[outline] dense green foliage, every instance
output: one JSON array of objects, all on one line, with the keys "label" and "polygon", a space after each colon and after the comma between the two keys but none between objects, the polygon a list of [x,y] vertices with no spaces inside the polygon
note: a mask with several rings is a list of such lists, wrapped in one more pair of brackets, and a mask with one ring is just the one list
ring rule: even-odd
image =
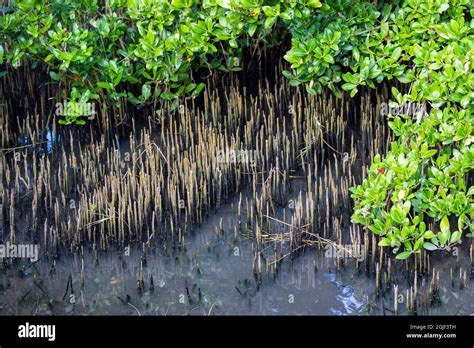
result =
[{"label": "dense green foliage", "polygon": [[[366,52],[360,54],[366,56],[376,69],[375,78],[396,76],[403,82],[410,83],[410,93],[403,95],[393,88],[394,104],[424,103],[428,105],[427,112],[410,115],[404,114],[391,116],[390,125],[397,137],[383,161],[377,156],[367,178],[362,185],[352,190],[357,202],[353,221],[365,224],[371,231],[383,237],[379,245],[395,247],[395,251],[403,251],[396,257],[403,259],[423,248],[430,250],[449,249],[460,241],[463,231],[469,231],[471,238],[474,225],[474,187],[469,185],[468,177],[474,166],[474,121],[473,117],[474,77],[472,66],[474,55],[474,21],[465,21],[473,14],[467,11],[468,0],[449,1],[404,1],[404,6],[391,14],[383,25],[384,33],[390,40],[366,46],[374,58]],[[361,75],[372,77],[369,73],[363,74],[363,67],[354,66],[353,73],[342,76],[349,83],[343,86],[352,91],[354,86],[365,82]],[[428,216],[431,221],[439,222],[439,233],[427,228],[426,223]],[[389,63],[395,60],[399,63],[395,67]],[[458,219],[453,227],[454,216]]]},{"label": "dense green foliage", "polygon": [[[384,158],[376,157],[367,177],[361,185],[352,189],[356,203],[353,221],[364,225],[381,237],[380,245],[392,247],[398,258],[406,258],[422,249],[448,249],[460,241],[464,230],[472,233],[474,226],[474,189],[469,183],[469,176],[474,166],[473,86],[474,28],[472,1],[466,0],[413,0],[373,3],[365,1],[329,0],[322,3],[316,0],[273,1],[255,0],[180,0],[164,1],[142,0],[77,1],[69,0],[21,0],[13,4],[0,19],[0,64],[5,60],[15,66],[24,59],[49,65],[52,79],[63,81],[71,87],[71,103],[99,100],[107,105],[119,103],[123,97],[136,105],[158,100],[177,101],[181,97],[197,95],[205,85],[196,81],[192,73],[199,69],[233,71],[241,69],[242,48],[265,42],[270,34],[281,31],[292,35],[291,48],[284,57],[291,65],[292,70],[283,72],[293,85],[303,84],[309,93],[317,93],[327,87],[337,96],[344,90],[354,97],[360,86],[376,87],[376,83],[393,79],[410,84],[409,93],[405,95],[393,88],[393,107],[415,104],[424,106],[414,114],[389,115],[390,125],[397,138]],[[78,113],[68,113],[64,123],[84,123]],[[135,95],[129,86],[137,85]]]},{"label": "dense green foliage", "polygon": [[[164,1],[142,0],[79,1],[69,0],[23,0],[15,2],[4,17],[0,16],[0,36],[5,41],[0,52],[0,64],[4,58],[16,67],[23,59],[49,64],[52,79],[71,83],[71,103],[98,99],[119,104],[122,97],[135,104],[145,103],[154,98],[170,101],[184,95],[198,95],[204,86],[203,82],[198,84],[193,77],[193,70],[200,69],[235,71],[241,68],[242,48],[262,39],[279,17],[287,19],[307,17],[322,4],[314,0],[301,0],[290,2],[271,1],[267,7],[262,0],[180,0]],[[138,83],[140,93],[133,94],[127,87]],[[67,119],[67,123],[81,121],[75,114]]]}]

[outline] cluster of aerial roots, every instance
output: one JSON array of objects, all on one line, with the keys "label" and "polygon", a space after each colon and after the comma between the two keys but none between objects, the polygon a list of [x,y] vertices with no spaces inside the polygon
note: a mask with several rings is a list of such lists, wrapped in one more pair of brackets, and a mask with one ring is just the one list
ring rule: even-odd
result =
[{"label": "cluster of aerial roots", "polygon": [[[178,247],[184,245],[191,231],[231,197],[239,196],[236,212],[239,221],[236,226],[224,226],[242,235],[251,236],[254,242],[254,272],[258,280],[263,272],[277,272],[279,263],[304,247],[330,247],[343,252],[346,244],[361,246],[366,257],[362,259],[355,258],[355,268],[375,275],[377,295],[387,291],[400,292],[393,278],[394,261],[388,250],[378,246],[375,236],[350,222],[352,204],[349,188],[361,182],[374,155],[385,152],[393,137],[380,110],[389,98],[389,87],[383,86],[376,91],[367,91],[357,98],[338,98],[326,93],[314,97],[301,89],[290,87],[285,79],[280,78],[282,67],[278,66],[271,79],[259,79],[252,91],[243,86],[238,76],[213,75],[200,99],[183,101],[171,111],[157,110],[136,120],[129,117],[127,108],[113,110],[123,114],[115,119],[129,120],[128,132],[97,132],[92,125],[80,128],[59,126],[54,108],[61,95],[57,89],[41,85],[30,71],[31,79],[20,80],[15,73],[0,86],[1,169],[0,174],[0,238],[14,242],[29,238],[41,244],[43,254],[54,254],[61,250],[80,252],[86,244],[95,251],[137,243],[146,251],[155,241],[172,240]],[[436,300],[439,292],[439,275],[431,267],[428,253],[422,252],[413,259],[414,285],[407,292],[407,311],[415,312],[416,298]],[[458,269],[460,287],[467,287],[471,270]],[[18,89],[36,96],[36,104],[19,94]],[[346,259],[335,254],[336,268],[344,267]],[[144,288],[143,276],[138,275],[137,287]],[[416,279],[431,274],[430,282],[423,277],[419,287]],[[418,295],[420,288],[429,295]],[[425,310],[423,301],[419,300],[421,310]],[[36,85],[44,86],[37,93]],[[20,107],[26,114],[17,113]]]}]

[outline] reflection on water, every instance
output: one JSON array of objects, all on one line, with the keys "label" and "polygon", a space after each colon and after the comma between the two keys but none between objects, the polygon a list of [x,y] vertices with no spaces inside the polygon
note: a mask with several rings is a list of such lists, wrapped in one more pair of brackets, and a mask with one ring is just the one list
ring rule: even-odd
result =
[{"label": "reflection on water", "polygon": [[[261,283],[254,277],[252,265],[253,257],[252,242],[236,234],[234,228],[236,221],[234,203],[230,203],[195,231],[194,235],[180,251],[164,244],[148,251],[145,258],[142,251],[135,248],[104,253],[96,256],[85,251],[84,261],[76,254],[65,253],[57,262],[43,258],[35,264],[22,260],[14,262],[12,267],[5,265],[0,279],[0,314],[73,315],[95,314],[116,315],[220,315],[227,314],[250,315],[281,315],[292,314],[331,315],[359,315],[370,314],[391,315],[393,311],[391,295],[378,301],[374,295],[374,278],[363,273],[356,274],[353,267],[349,262],[344,269],[336,269],[333,260],[324,257],[324,252],[313,249],[306,250],[297,257],[285,260],[276,274],[266,273]],[[466,289],[448,288],[445,283],[442,288],[443,305],[431,307],[430,314],[472,314],[474,299],[472,287]],[[406,289],[410,284],[399,279],[399,289]],[[137,285],[143,272],[142,292],[137,291]],[[227,227],[224,232],[216,232],[216,227],[220,224]],[[400,315],[404,310],[404,305],[400,304]],[[72,283],[68,281],[70,275]]]},{"label": "reflection on water", "polygon": [[[337,267],[335,260],[327,256],[323,250],[305,249],[293,258],[287,257],[275,273],[267,270],[260,279],[254,275],[255,244],[251,237],[255,233],[238,230],[237,199],[233,199],[209,216],[204,224],[195,228],[193,233],[180,248],[161,242],[147,249],[145,256],[142,248],[136,246],[96,254],[86,249],[83,254],[65,252],[56,260],[44,257],[35,263],[24,260],[4,260],[0,265],[0,315],[32,314],[37,315],[78,315],[93,314],[116,315],[222,315],[226,314],[251,315],[285,315],[289,314],[332,315],[394,315],[393,292],[375,297],[375,275],[357,271],[352,259],[343,268]],[[457,258],[450,255],[434,260],[432,266],[441,272],[440,304],[429,307],[429,314],[458,314],[469,315],[474,313],[474,291],[469,278],[468,287],[461,290],[457,279],[450,280],[451,269],[456,274],[470,269],[468,250],[464,245]],[[44,135],[41,149],[49,154],[61,141],[60,135],[48,130]],[[406,277],[402,269],[394,276],[399,287],[399,294],[404,294],[411,287],[413,278]],[[294,192],[305,192],[304,180],[292,180]],[[406,314],[405,299],[402,295],[398,304],[399,314]],[[284,226],[276,224],[272,232],[276,234],[285,232]],[[31,144],[26,136],[17,140],[19,146]],[[274,216],[285,221],[285,214],[277,210]],[[244,197],[252,201],[252,195]]]},{"label": "reflection on water", "polygon": [[364,302],[359,300],[355,296],[355,292],[352,286],[343,285],[341,280],[337,278],[336,274],[328,272],[324,274],[325,279],[332,283],[334,283],[337,287],[338,292],[335,296],[335,300],[339,302],[343,305],[343,311],[339,308],[330,308],[331,314],[337,315],[358,314],[362,314]]},{"label": "reflection on water", "polygon": [[59,134],[55,135],[53,130],[52,129],[48,129],[46,133],[46,147],[47,153],[51,153],[55,144],[56,143],[60,143],[61,141],[61,135]]}]

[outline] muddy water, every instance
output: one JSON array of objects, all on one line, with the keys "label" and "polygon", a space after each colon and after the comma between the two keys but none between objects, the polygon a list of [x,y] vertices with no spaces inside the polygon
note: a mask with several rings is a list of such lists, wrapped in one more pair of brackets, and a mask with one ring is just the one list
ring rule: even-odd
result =
[{"label": "muddy water", "polygon": [[[439,254],[424,261],[419,273],[414,274],[413,262],[387,262],[387,251],[382,255],[370,235],[348,223],[351,215],[348,188],[361,180],[364,166],[369,164],[374,153],[382,153],[390,138],[386,125],[378,119],[377,106],[386,99],[382,92],[375,102],[366,97],[357,106],[347,102],[313,99],[307,104],[294,102],[300,113],[291,114],[282,105],[297,97],[281,81],[278,88],[266,90],[256,97],[234,92],[220,98],[209,96],[211,119],[196,123],[196,116],[177,115],[170,126],[152,125],[157,134],[145,130],[143,134],[162,145],[163,139],[173,146],[150,146],[146,154],[141,147],[139,120],[134,136],[135,147],[122,140],[98,146],[100,136],[91,130],[54,126],[38,128],[33,119],[20,131],[3,132],[6,149],[20,147],[18,161],[13,150],[2,151],[0,177],[3,206],[0,233],[2,241],[13,239],[20,243],[32,238],[41,245],[40,261],[4,259],[0,264],[0,314],[69,315],[101,314],[112,315],[219,315],[232,314],[391,315],[408,313],[407,304],[415,302],[414,314],[474,314],[474,293],[470,255],[471,241],[465,239],[454,254]],[[244,149],[261,149],[258,168],[225,167],[223,176],[214,175],[208,142],[217,139],[222,148],[244,141]],[[350,255],[343,257],[328,252],[330,243],[352,243],[354,234],[371,250],[359,262]],[[302,225],[310,226],[310,233],[322,233],[328,244],[315,243],[315,237],[302,242]],[[176,198],[192,192],[184,213],[176,205]],[[227,113],[239,116],[223,116],[216,104],[230,98]],[[195,211],[201,208],[204,222],[198,226]],[[196,172],[213,174],[193,178]],[[296,116],[303,112],[311,116],[304,119]],[[76,200],[75,209],[70,209],[70,199]],[[185,232],[178,237],[176,230],[184,227]],[[174,222],[174,234],[169,232],[169,224]],[[279,182],[279,176],[278,171],[287,172]],[[124,163],[127,154],[131,156],[131,163]],[[136,204],[136,197],[149,197]],[[13,113],[9,116],[11,125],[15,124]],[[377,262],[382,270],[377,279]],[[289,198],[297,204],[290,209]],[[121,244],[136,241],[128,248]],[[395,302],[394,286],[399,291]],[[164,180],[170,181],[158,191]],[[190,162],[199,168],[193,171]],[[261,112],[268,109],[270,117]]]},{"label": "muddy water", "polygon": [[[20,258],[11,264],[4,263],[0,279],[0,314],[5,315],[31,314],[36,315],[100,315],[274,315],[297,314],[324,315],[394,315],[393,291],[376,297],[374,275],[356,271],[353,259],[348,259],[344,267],[337,267],[335,259],[328,257],[327,249],[308,248],[294,256],[285,258],[277,272],[264,272],[261,281],[256,278],[253,271],[254,254],[252,240],[245,237],[245,231],[238,231],[236,208],[238,201],[234,199],[223,206],[202,225],[196,228],[184,247],[175,249],[164,244],[150,248],[145,254],[134,246],[129,249],[109,251],[96,255],[86,252],[83,262],[76,254],[65,253],[55,260],[44,257],[35,263]],[[431,265],[441,271],[440,302],[429,306],[428,314],[440,314],[469,315],[474,313],[474,296],[473,285],[470,280],[467,288],[461,289],[456,273],[451,284],[450,269],[469,268],[469,259],[463,247],[458,258],[448,255],[433,261]],[[397,272],[396,282],[402,295],[412,284],[412,278],[405,275],[402,269]],[[405,295],[399,298],[398,314],[406,314]],[[141,292],[136,287],[142,269],[144,282]]]}]

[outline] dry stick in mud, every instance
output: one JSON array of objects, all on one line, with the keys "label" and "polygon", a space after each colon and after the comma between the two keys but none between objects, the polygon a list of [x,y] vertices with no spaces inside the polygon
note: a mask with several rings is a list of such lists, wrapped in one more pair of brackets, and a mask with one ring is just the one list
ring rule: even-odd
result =
[{"label": "dry stick in mud", "polygon": [[[273,217],[266,215],[262,215],[266,218],[284,225],[291,229],[301,230],[301,233],[310,236],[312,239],[303,240],[304,243],[311,246],[315,244],[324,245],[328,245],[338,250],[340,250],[352,256],[355,256],[352,254],[352,250],[348,249],[341,245],[329,239],[321,237],[319,234],[309,233],[306,229],[309,225],[298,227],[292,225],[280,220]],[[269,241],[275,240],[275,238],[282,239],[289,233],[285,233],[283,234],[273,234],[263,235],[261,236]],[[284,258],[291,255],[291,253],[288,253],[281,258],[272,262],[275,264],[280,261]],[[301,246],[297,248],[304,247]]]}]

